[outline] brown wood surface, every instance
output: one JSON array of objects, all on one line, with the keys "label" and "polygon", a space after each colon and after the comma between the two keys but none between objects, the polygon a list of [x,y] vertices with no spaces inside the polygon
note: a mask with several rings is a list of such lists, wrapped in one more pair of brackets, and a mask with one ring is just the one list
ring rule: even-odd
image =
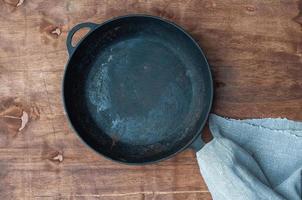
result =
[{"label": "brown wood surface", "polygon": [[[263,117],[284,117],[302,121],[302,1],[286,0],[155,0],[45,0],[0,0],[0,199],[35,199],[39,200],[62,199],[104,199],[108,200],[145,199],[167,200],[174,199],[191,199],[210,200],[211,196],[200,174],[193,152],[188,150],[169,160],[156,164],[144,166],[127,166],[111,162],[99,156],[82,144],[69,127],[63,109],[61,99],[61,84],[64,67],[68,58],[65,43],[67,31],[78,23],[88,21],[99,23],[115,16],[133,13],[144,13],[156,15],[172,20],[181,25],[195,37],[203,48],[211,66],[215,82],[215,98],[213,112],[226,116],[238,118]],[[21,120],[26,125],[21,129]]]}]

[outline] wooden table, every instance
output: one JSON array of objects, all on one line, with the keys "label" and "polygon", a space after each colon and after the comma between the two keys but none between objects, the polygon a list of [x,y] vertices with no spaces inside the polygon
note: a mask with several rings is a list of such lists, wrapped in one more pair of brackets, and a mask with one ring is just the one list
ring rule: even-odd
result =
[{"label": "wooden table", "polygon": [[[0,7],[0,199],[34,199],[38,200],[63,199],[104,199],[109,200],[168,199],[197,199],[210,200],[211,196],[200,174],[193,151],[188,150],[169,160],[156,164],[144,166],[128,166],[114,163],[101,157],[82,144],[69,127],[63,110],[61,98],[61,84],[64,67],[68,58],[65,44],[67,31],[77,23],[88,21],[99,23],[115,16],[133,13],[146,13],[160,16],[174,21],[189,31],[198,41],[204,50],[212,69],[216,88],[213,112],[226,116],[238,118],[263,117],[285,117],[302,121],[302,29],[302,1],[286,0],[176,0],[106,0],[24,0],[0,0]],[[83,30],[77,37],[83,36]]]}]

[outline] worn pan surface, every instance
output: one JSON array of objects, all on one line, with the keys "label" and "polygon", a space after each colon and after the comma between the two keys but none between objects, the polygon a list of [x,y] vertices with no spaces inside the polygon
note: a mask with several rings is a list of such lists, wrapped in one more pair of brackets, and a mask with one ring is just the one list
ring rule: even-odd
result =
[{"label": "worn pan surface", "polygon": [[[85,23],[75,26],[69,33],[67,40],[67,46],[70,58],[66,68],[63,84],[63,94],[65,109],[72,126],[85,143],[97,152],[116,161],[135,164],[140,164],[154,162],[167,158],[188,147],[195,141],[195,149],[200,149],[202,145],[200,134],[210,110],[213,93],[212,79],[209,67],[205,57],[197,43],[181,28],[173,23],[154,16],[136,15],[115,18],[102,24]],[[70,44],[75,32],[84,27],[90,28],[89,32],[75,48]]]}]

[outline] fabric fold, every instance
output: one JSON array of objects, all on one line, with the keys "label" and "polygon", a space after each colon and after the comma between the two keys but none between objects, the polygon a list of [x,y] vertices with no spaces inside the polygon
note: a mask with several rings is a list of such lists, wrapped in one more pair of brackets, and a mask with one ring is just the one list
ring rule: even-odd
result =
[{"label": "fabric fold", "polygon": [[210,130],[215,138],[207,144],[197,153],[197,157],[201,172],[206,182],[214,200],[239,199],[249,200],[264,199],[277,199],[301,200],[302,164],[302,123],[280,118],[274,119],[270,118],[262,119],[257,119],[237,120],[224,118],[211,113],[209,121]]}]

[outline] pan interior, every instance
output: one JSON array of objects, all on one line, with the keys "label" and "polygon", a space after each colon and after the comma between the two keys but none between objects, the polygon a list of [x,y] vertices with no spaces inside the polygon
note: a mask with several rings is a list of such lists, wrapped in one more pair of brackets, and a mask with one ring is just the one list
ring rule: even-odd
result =
[{"label": "pan interior", "polygon": [[184,33],[174,26],[158,19],[134,17],[112,21],[97,29],[81,43],[70,61],[66,72],[64,86],[64,94],[66,107],[70,120],[82,139],[97,151],[111,158],[119,161],[139,163],[158,160],[176,152],[190,141],[196,135],[201,123],[207,103],[205,99],[207,76],[205,66],[205,61],[195,43]]}]

